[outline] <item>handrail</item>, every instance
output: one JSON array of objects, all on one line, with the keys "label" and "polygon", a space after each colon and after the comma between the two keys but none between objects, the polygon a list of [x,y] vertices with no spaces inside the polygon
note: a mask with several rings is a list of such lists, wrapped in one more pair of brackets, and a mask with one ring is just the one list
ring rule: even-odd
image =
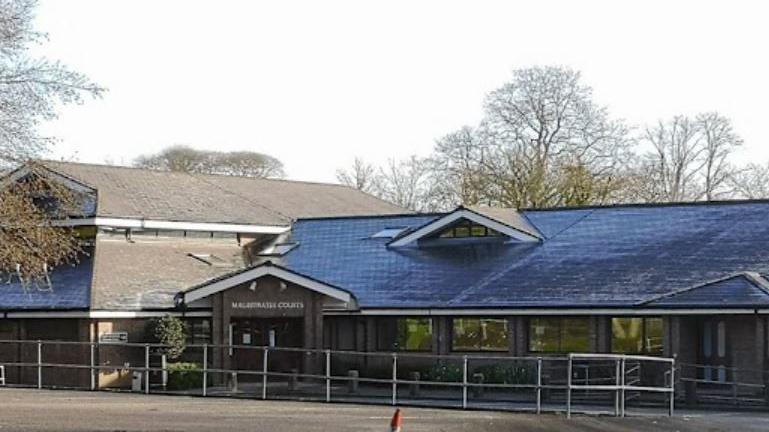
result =
[{"label": "handrail", "polygon": [[[210,395],[207,378],[215,374],[252,377],[261,382],[261,398],[269,398],[268,390],[276,379],[289,385],[299,379],[325,386],[325,401],[332,402],[332,385],[342,383],[346,385],[365,383],[378,386],[380,392],[385,385],[391,387],[390,404],[403,403],[398,391],[409,385],[409,392],[419,386],[461,390],[461,407],[468,408],[472,398],[486,390],[532,393],[536,412],[541,412],[552,391],[566,392],[566,413],[571,414],[571,391],[594,390],[622,392],[622,415],[624,415],[624,391],[660,392],[667,393],[667,389],[637,385],[640,381],[626,382],[624,364],[629,361],[653,361],[667,363],[669,359],[645,356],[585,353],[549,356],[514,356],[474,354],[437,354],[390,352],[370,352],[243,345],[207,344],[190,344],[185,347],[188,354],[202,355],[204,365],[194,372],[203,375],[202,396]],[[3,364],[7,367],[29,368],[37,371],[36,387],[43,389],[50,370],[88,371],[90,376],[90,390],[98,390],[98,374],[107,371],[122,371],[139,374],[144,393],[150,393],[150,374],[168,372],[167,364],[152,364],[150,354],[153,349],[164,348],[162,344],[127,342],[98,342],[23,340],[0,340],[0,344],[14,344],[18,346],[30,346],[29,350],[19,350],[18,361]],[[386,377],[375,374],[364,376],[334,374],[333,362],[351,356],[362,356],[368,359],[386,360],[390,362],[391,375]],[[452,368],[461,368],[461,376],[445,380],[434,377],[405,379],[398,374],[421,363],[403,366],[408,359],[434,361],[433,365],[450,364]],[[231,357],[230,351],[240,349],[263,353],[254,368],[242,369],[209,362],[220,355],[226,358]],[[298,353],[319,367],[302,370],[270,370],[276,352]],[[486,383],[483,376],[477,381],[475,374],[486,366],[503,365],[524,371],[509,382],[495,378]],[[58,346],[84,347],[80,360],[73,360],[69,363],[51,361],[47,347]],[[622,376],[606,377],[600,374],[619,366],[622,362]],[[572,371],[577,368],[585,369],[585,380],[573,381]],[[105,352],[114,357],[115,364],[102,364],[97,358]],[[562,375],[565,369],[567,381],[562,383],[552,377]],[[589,363],[574,365],[575,361]],[[112,351],[122,348],[127,351]],[[352,365],[359,361],[352,359]]]}]

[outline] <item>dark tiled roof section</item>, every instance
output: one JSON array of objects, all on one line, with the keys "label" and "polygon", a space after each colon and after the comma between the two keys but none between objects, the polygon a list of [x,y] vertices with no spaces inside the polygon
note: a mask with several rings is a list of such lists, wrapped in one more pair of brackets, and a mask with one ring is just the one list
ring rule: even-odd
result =
[{"label": "dark tiled roof section", "polygon": [[210,175],[192,175],[184,173],[157,171],[124,167],[65,162],[43,161],[45,167],[98,190],[98,216],[194,222],[250,224],[261,225],[288,225],[293,218],[404,213],[404,209],[354,189],[342,185]]},{"label": "dark tiled roof section", "polygon": [[769,282],[759,275],[750,273],[743,273],[722,279],[679,291],[645,303],[644,306],[657,307],[664,307],[709,308],[714,307],[725,308],[769,306],[769,293],[767,289]]},{"label": "dark tiled roof section", "polygon": [[[96,310],[131,310],[172,308],[174,295],[180,291],[206,280],[225,274],[244,267],[241,249],[234,240],[230,242],[222,240],[213,241],[182,239],[170,240],[138,240],[132,243],[119,239],[108,239],[98,238],[96,248],[96,254],[92,293],[92,308]],[[211,265],[189,256],[189,254],[206,254],[213,255],[222,261],[216,265]]]},{"label": "dark tiled roof section", "polygon": [[541,243],[484,244],[413,248],[386,248],[385,241],[370,238],[371,234],[390,226],[420,227],[436,217],[415,215],[396,218],[363,218],[302,220],[295,224],[291,240],[303,245],[284,257],[285,267],[353,292],[362,307],[634,307],[646,301],[687,288],[743,272],[769,273],[769,202],[735,202],[735,203],[647,206],[618,206],[586,209],[528,210],[521,213],[547,238]]},{"label": "dark tiled roof section", "polygon": [[33,283],[27,294],[16,277],[11,277],[11,283],[8,283],[9,278],[7,274],[3,274],[0,283],[0,310],[79,310],[88,309],[90,302],[89,288],[93,270],[93,261],[90,256],[84,255],[79,258],[78,263],[62,265],[50,271],[49,277],[51,282],[52,292],[39,291]]}]

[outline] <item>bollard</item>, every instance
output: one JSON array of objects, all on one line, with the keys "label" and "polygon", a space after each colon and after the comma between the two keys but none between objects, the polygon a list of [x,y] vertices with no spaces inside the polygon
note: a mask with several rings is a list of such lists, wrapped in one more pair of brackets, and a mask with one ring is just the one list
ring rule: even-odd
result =
[{"label": "bollard", "polygon": [[294,368],[290,370],[290,374],[288,380],[288,390],[291,391],[296,391],[298,387],[298,369]]},{"label": "bollard", "polygon": [[230,392],[237,393],[238,391],[238,380],[237,373],[235,372],[231,372],[229,378],[229,386]]},{"label": "bollard", "polygon": [[403,421],[401,411],[400,409],[396,409],[396,410],[391,420],[390,425],[390,431],[393,432],[400,432],[402,431],[402,427]]},{"label": "bollard", "polygon": [[[472,373],[472,382],[475,384],[483,384],[485,380],[484,373]],[[483,386],[473,386],[472,389],[473,397],[476,398],[483,396]]]},{"label": "bollard", "polygon": [[418,397],[420,392],[420,386],[419,382],[421,378],[420,372],[414,371],[415,372],[410,372],[409,376],[409,380],[412,381],[409,385],[409,395],[413,397]]},{"label": "bollard", "polygon": [[358,388],[359,382],[358,383],[359,374],[359,370],[348,370],[348,393],[354,394],[358,392]]}]

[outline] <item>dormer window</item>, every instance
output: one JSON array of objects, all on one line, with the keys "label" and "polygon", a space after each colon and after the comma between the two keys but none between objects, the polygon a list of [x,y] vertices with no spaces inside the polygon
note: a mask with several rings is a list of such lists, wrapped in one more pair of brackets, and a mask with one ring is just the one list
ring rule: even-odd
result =
[{"label": "dormer window", "polygon": [[463,238],[468,239],[497,238],[503,241],[520,242],[539,242],[544,238],[521,216],[511,209],[501,217],[492,217],[464,207],[460,207],[454,211],[446,214],[412,231],[394,238],[388,243],[388,247],[401,247],[416,243],[426,246],[447,239]]},{"label": "dormer window", "polygon": [[479,237],[499,237],[503,235],[495,230],[480,224],[475,223],[469,220],[463,219],[446,229],[428,238],[456,238]]}]

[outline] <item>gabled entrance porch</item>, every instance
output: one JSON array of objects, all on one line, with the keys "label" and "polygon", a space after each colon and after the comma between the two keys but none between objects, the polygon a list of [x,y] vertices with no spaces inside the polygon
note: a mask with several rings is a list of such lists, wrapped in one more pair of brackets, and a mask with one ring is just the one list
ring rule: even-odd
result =
[{"label": "gabled entrance porch", "polygon": [[[357,303],[353,296],[346,291],[316,281],[268,262],[259,266],[234,273],[200,285],[184,292],[178,302],[184,308],[210,308],[212,312],[212,341],[214,346],[231,346],[226,349],[212,349],[212,368],[251,371],[262,371],[266,355],[260,347],[273,347],[267,359],[269,370],[283,372],[311,372],[317,367],[296,349],[314,350],[323,348],[323,310],[357,310]],[[259,378],[254,374],[245,374],[239,379],[246,380]]]}]

